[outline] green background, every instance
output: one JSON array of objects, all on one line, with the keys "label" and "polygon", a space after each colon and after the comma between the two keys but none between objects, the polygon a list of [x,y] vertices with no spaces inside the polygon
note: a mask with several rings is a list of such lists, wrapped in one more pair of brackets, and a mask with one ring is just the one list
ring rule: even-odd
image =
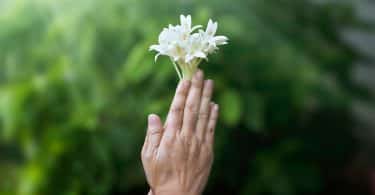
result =
[{"label": "green background", "polygon": [[193,24],[206,24],[209,18],[219,22],[219,34],[228,36],[230,42],[200,65],[208,78],[215,80],[215,91],[214,100],[220,105],[221,113],[217,130],[214,167],[205,194],[277,195],[318,194],[365,194],[365,181],[360,185],[349,181],[361,180],[362,176],[348,174],[348,168],[361,150],[361,142],[352,134],[357,122],[352,111],[354,101],[365,101],[374,102],[367,89],[361,87],[352,80],[353,65],[361,55],[341,39],[339,29],[346,26],[371,29],[357,20],[351,5],[342,3],[328,3],[322,4],[304,0],[177,0],[78,0],[0,0],[0,194],[9,195],[144,194],[148,191],[140,160],[140,151],[145,133],[147,115],[153,112],[165,117],[178,80],[171,63],[163,56],[154,64],[154,53],[147,50],[149,46],[156,43],[161,29],[169,24],[176,24],[180,14],[192,14]]}]

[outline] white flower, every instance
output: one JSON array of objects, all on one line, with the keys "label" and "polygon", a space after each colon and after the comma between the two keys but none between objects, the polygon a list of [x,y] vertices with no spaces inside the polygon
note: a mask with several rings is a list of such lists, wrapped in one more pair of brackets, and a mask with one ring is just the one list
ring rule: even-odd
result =
[{"label": "white flower", "polygon": [[208,41],[208,45],[206,49],[206,52],[211,53],[218,49],[218,47],[216,46],[227,44],[228,39],[224,36],[215,36],[216,30],[217,32],[218,23],[216,22],[212,22],[211,18],[208,22],[207,27],[205,32],[206,40]]},{"label": "white flower", "polygon": [[[196,70],[202,59],[207,59],[207,56],[217,50],[220,45],[227,44],[228,39],[224,36],[215,36],[217,30],[218,24],[210,19],[207,25],[206,31],[202,31],[202,25],[192,26],[191,16],[180,15],[180,22],[182,24],[176,26],[170,25],[161,32],[158,39],[159,44],[150,46],[150,49],[158,52],[155,57],[155,62],[159,56],[162,55],[169,56],[173,63],[180,78],[190,79]],[[194,33],[194,31],[199,29],[199,31]],[[176,62],[179,66],[177,68]]]}]

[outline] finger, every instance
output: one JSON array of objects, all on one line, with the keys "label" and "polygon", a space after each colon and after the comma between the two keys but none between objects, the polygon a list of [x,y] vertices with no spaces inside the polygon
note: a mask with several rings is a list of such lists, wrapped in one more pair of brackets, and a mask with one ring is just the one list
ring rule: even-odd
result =
[{"label": "finger", "polygon": [[146,131],[146,134],[143,146],[142,145],[141,156],[143,156],[147,150],[149,145],[149,141],[147,140],[149,140],[148,131]]},{"label": "finger", "polygon": [[158,147],[161,139],[163,129],[161,120],[160,119],[157,115],[153,114],[151,114],[148,116],[148,120],[147,141],[149,145],[150,148],[151,146],[151,149],[154,149]]},{"label": "finger", "polygon": [[196,129],[196,133],[198,140],[203,140],[205,136],[205,132],[207,125],[209,117],[210,111],[210,103],[213,90],[213,81],[211,80],[206,80],[204,84],[204,86],[202,94],[202,98],[199,112],[197,125]]},{"label": "finger", "polygon": [[204,74],[203,76],[203,71],[199,70],[193,77],[191,86],[186,102],[184,112],[182,129],[181,133],[185,135],[186,136],[190,137],[195,130],[198,112],[199,110],[201,96],[202,90],[203,80]]},{"label": "finger", "polygon": [[214,142],[214,137],[216,125],[218,117],[219,111],[219,106],[216,104],[212,103],[211,105],[211,109],[208,123],[206,133],[206,141],[209,146],[212,147]]},{"label": "finger", "polygon": [[143,151],[148,145],[149,136],[148,135],[148,126],[146,132],[146,133],[143,145],[142,150]]},{"label": "finger", "polygon": [[166,126],[164,135],[169,136],[171,136],[170,137],[175,135],[177,130],[180,130],[182,125],[182,121],[185,103],[190,86],[190,81],[186,80],[180,82],[178,86],[169,111],[166,123]]},{"label": "finger", "polygon": [[182,118],[183,110],[184,108],[187,95],[188,94],[191,82],[188,80],[182,80],[178,85],[176,90],[175,95],[172,101],[169,112],[168,113],[166,121],[166,126],[168,123],[168,121],[170,121],[173,113],[174,114],[181,115],[181,124],[182,122]]}]

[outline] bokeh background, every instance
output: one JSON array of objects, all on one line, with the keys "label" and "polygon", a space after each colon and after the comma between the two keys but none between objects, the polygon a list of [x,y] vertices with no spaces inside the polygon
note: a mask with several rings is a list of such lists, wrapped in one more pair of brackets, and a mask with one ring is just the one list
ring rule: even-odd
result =
[{"label": "bokeh background", "polygon": [[230,43],[201,65],[207,76],[216,81],[215,101],[221,105],[221,115],[217,130],[214,165],[205,194],[274,195],[344,194],[367,195],[375,185],[373,163],[375,136],[374,126],[375,62],[375,2],[368,0],[204,0],[0,0],[0,195],[83,195],[146,194],[148,189],[140,162],[140,152],[145,133],[147,113],[155,113],[165,116],[173,95],[178,78],[171,63],[163,57],[155,64],[154,53],[147,51],[150,45],[156,43],[158,34],[169,23],[176,24],[180,14],[192,14],[194,24],[206,24],[209,18],[219,21],[219,33],[229,37]]}]

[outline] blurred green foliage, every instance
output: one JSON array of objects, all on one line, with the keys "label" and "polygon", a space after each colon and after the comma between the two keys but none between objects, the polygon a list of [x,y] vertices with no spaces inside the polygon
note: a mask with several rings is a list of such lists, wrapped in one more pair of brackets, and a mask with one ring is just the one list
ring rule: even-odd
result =
[{"label": "blurred green foliage", "polygon": [[178,79],[171,64],[166,58],[154,63],[152,53],[148,51],[148,46],[156,42],[160,30],[169,23],[176,24],[179,14],[192,14],[194,23],[203,24],[210,18],[219,21],[219,34],[227,35],[231,42],[201,65],[208,77],[216,81],[215,101],[221,105],[221,117],[216,139],[216,159],[207,194],[316,194],[325,189],[327,175],[334,174],[341,170],[357,145],[351,134],[353,119],[350,112],[351,103],[360,94],[360,90],[351,80],[350,72],[357,55],[341,41],[337,28],[346,25],[355,25],[356,21],[348,5],[334,4],[317,4],[303,0],[234,0],[230,1],[220,0],[160,0],[156,1],[140,0],[2,0],[0,4],[0,116],[1,125],[0,193],[5,195],[90,194],[145,193],[147,188],[140,162],[140,150],[144,137],[147,114],[151,112],[165,116]]}]

